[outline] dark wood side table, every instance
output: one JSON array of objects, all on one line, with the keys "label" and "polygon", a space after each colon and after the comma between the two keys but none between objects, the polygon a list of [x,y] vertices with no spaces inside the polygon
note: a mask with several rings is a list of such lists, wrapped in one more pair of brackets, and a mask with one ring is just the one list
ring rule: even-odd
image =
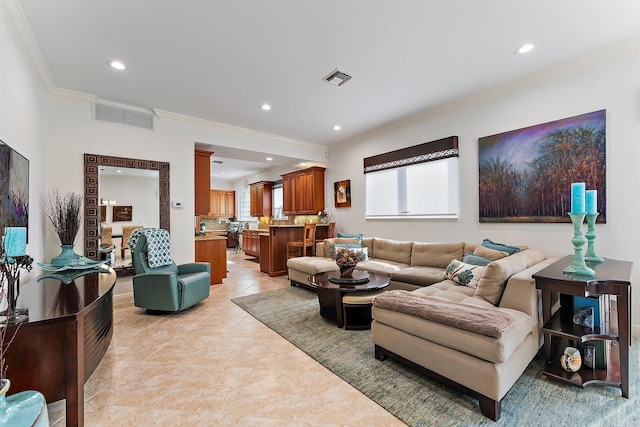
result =
[{"label": "dark wood side table", "polygon": [[[628,398],[629,388],[629,349],[631,341],[631,280],[632,262],[607,259],[601,264],[588,263],[589,267],[595,270],[595,278],[589,278],[584,276],[564,274],[563,269],[572,264],[573,256],[568,256],[533,275],[537,288],[542,291],[545,365],[544,375],[582,388],[589,385],[607,385],[621,388],[623,397]],[[585,342],[593,340],[604,340],[611,343],[608,355],[606,369],[594,369],[583,367],[575,373],[566,372],[560,365],[560,356],[566,346]],[[608,318],[604,318],[600,326],[591,328],[573,324],[573,296],[594,297],[600,299],[615,295],[616,305],[607,304],[610,309]],[[560,302],[556,312],[552,311]]]},{"label": "dark wood side table", "polygon": [[[344,320],[342,306],[342,299],[343,295],[350,293],[377,290],[382,289],[388,286],[390,282],[389,276],[375,273],[368,273],[369,282],[361,284],[342,284],[331,282],[329,279],[330,275],[338,272],[330,272],[311,275],[308,279],[309,285],[316,289],[318,296],[320,308],[320,314],[327,319],[336,322],[338,327],[344,328]],[[353,275],[358,278],[367,273],[362,271],[356,270]]]},{"label": "dark wood side table", "polygon": [[[95,370],[108,348],[113,334],[113,290],[116,280],[115,270],[103,266],[101,273],[96,270],[67,283],[55,278],[36,279],[22,285],[17,303],[18,309],[27,310],[29,318],[20,324],[17,334],[7,353],[7,376],[11,381],[11,393],[32,389],[42,393],[48,403],[66,398],[66,426],[82,426],[84,422],[84,384]],[[6,335],[10,337],[17,326],[10,325]]]}]

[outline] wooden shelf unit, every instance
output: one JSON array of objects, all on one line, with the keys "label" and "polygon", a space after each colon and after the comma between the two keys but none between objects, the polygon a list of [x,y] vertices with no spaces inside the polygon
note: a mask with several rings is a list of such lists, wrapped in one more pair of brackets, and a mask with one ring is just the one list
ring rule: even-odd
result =
[{"label": "wooden shelf unit", "polygon": [[[591,385],[607,385],[621,388],[622,396],[628,398],[629,394],[629,348],[631,344],[631,325],[630,321],[631,305],[631,262],[607,259],[601,264],[588,264],[596,273],[594,278],[575,275],[564,274],[563,269],[572,264],[573,256],[568,256],[533,275],[537,288],[542,291],[543,311],[543,324],[545,364],[544,375],[581,388]],[[590,368],[584,366],[575,373],[565,371],[560,364],[560,357],[567,346],[579,347],[584,342],[603,339],[605,347],[608,347],[606,369]],[[607,303],[608,316],[603,313],[600,327],[589,328],[573,324],[574,306],[574,296],[601,298],[608,296],[615,296],[615,307]],[[557,305],[557,310],[552,312]]]}]

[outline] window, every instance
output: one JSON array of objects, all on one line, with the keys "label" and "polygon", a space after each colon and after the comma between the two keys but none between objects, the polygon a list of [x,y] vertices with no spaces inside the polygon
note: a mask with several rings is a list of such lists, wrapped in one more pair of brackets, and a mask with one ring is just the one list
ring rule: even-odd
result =
[{"label": "window", "polygon": [[458,161],[457,136],[444,139],[364,159],[365,164],[366,198],[366,218],[371,219],[397,218],[424,219],[456,219],[458,212]]},{"label": "window", "polygon": [[283,187],[282,180],[274,182],[272,195],[273,215],[273,219],[287,219],[287,217],[283,215]]},{"label": "window", "polygon": [[250,216],[250,192],[248,189],[244,189],[239,193],[238,198],[238,204],[237,221],[251,221],[256,219]]}]

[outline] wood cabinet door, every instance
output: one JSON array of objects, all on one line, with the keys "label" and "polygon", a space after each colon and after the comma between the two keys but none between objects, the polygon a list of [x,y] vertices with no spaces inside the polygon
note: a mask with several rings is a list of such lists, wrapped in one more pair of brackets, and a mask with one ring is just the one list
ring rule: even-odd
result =
[{"label": "wood cabinet door", "polygon": [[196,215],[208,215],[210,208],[210,156],[214,153],[206,151],[196,150],[194,158],[194,209]]},{"label": "wood cabinet door", "polygon": [[235,217],[236,216],[236,212],[235,205],[236,204],[235,191],[227,191],[225,194],[225,209],[226,217],[231,218]]},{"label": "wood cabinet door", "polygon": [[283,177],[283,215],[290,215],[295,214],[295,180],[293,176]]}]

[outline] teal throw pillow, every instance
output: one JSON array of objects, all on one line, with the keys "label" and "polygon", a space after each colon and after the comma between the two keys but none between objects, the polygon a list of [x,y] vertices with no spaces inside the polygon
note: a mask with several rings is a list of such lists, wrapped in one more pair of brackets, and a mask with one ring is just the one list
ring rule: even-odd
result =
[{"label": "teal throw pillow", "polygon": [[342,233],[338,232],[337,235],[338,238],[358,238],[359,240],[359,246],[362,247],[363,245],[363,234],[356,234]]},{"label": "teal throw pillow", "polygon": [[521,249],[517,247],[491,241],[490,239],[484,239],[480,246],[500,251],[506,252],[510,255],[514,254],[521,251]]},{"label": "teal throw pillow", "polygon": [[485,266],[489,264],[492,260],[487,258],[476,255],[472,253],[466,253],[463,262],[469,264],[481,266]]},{"label": "teal throw pillow", "polygon": [[338,251],[340,249],[348,249],[352,251],[361,253],[362,255],[362,261],[367,261],[368,257],[368,248],[363,248],[360,246],[356,244],[335,244],[334,247],[334,253]]}]

